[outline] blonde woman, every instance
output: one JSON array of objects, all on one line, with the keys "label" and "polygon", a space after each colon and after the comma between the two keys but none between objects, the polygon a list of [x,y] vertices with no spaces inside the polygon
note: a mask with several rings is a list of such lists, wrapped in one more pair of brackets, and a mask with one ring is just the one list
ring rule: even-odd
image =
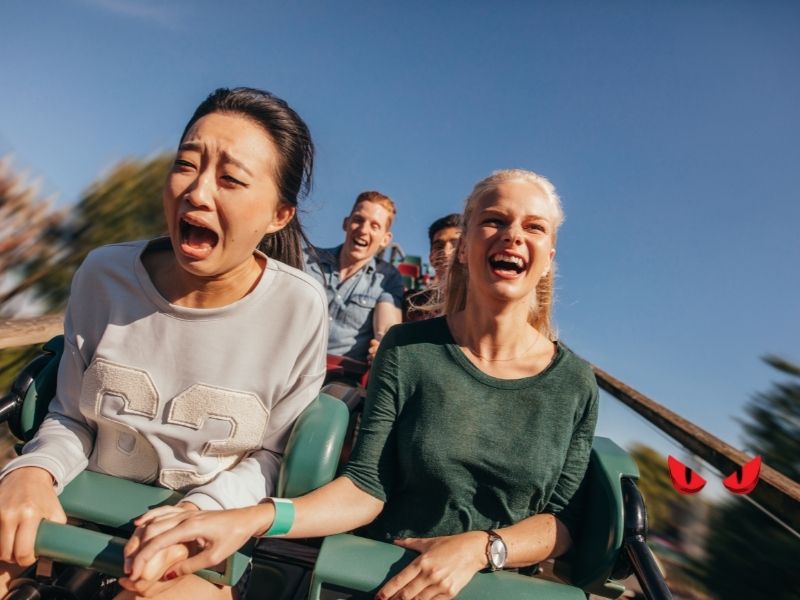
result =
[{"label": "blonde woman", "polygon": [[463,217],[464,230],[445,288],[445,316],[393,327],[384,338],[374,364],[361,431],[355,450],[341,478],[291,503],[280,498],[240,510],[171,515],[156,510],[143,517],[127,548],[130,580],[159,577],[165,568],[159,557],[174,544],[200,539],[204,549],[197,555],[168,569],[168,578],[217,563],[255,534],[281,534],[291,537],[315,537],[362,528],[361,534],[420,552],[419,557],[382,587],[377,598],[453,598],[479,570],[524,567],[564,553],[573,542],[579,503],[578,488],[587,467],[597,412],[598,392],[591,369],[555,339],[550,319],[556,236],[563,217],[559,199],[549,180],[525,170],[499,171],[478,183],[467,200]]}]

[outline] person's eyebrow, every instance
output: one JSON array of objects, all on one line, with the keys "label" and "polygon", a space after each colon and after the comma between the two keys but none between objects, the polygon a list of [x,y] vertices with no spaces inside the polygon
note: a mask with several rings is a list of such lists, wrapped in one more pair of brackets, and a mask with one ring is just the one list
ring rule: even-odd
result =
[{"label": "person's eyebrow", "polygon": [[[227,152],[222,152],[222,156],[225,161],[234,165],[242,170],[250,176],[253,177],[252,171],[241,161],[237,159]],[[179,148],[179,151],[199,152],[203,152],[203,144],[197,142],[187,141],[182,143]]]},{"label": "person's eyebrow", "polygon": [[[488,207],[477,214],[483,217],[493,216],[502,217],[507,217],[507,213],[494,207]],[[541,221],[550,222],[550,218],[548,216],[541,214],[531,213],[523,216],[522,219],[526,221]]]},{"label": "person's eyebrow", "polygon": [[231,155],[227,152],[222,152],[223,159],[239,168],[252,178],[254,176],[251,170],[241,161],[237,159]]},{"label": "person's eyebrow", "polygon": [[203,147],[200,143],[188,141],[183,141],[179,147],[179,151],[190,151],[201,152]]}]

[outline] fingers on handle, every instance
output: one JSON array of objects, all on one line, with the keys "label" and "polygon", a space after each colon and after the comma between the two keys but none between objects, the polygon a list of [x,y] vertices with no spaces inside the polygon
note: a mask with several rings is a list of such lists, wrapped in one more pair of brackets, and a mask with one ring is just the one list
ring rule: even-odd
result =
[{"label": "fingers on handle", "polygon": [[5,520],[0,525],[0,562],[10,563],[14,563],[14,540],[16,536],[17,526],[17,522]]},{"label": "fingers on handle", "polygon": [[431,540],[423,538],[401,538],[394,540],[394,544],[402,547],[420,552],[424,552],[431,544]]},{"label": "fingers on handle", "polygon": [[161,579],[164,574],[172,570],[174,566],[181,561],[189,558],[189,552],[185,545],[177,544],[166,548],[157,553],[147,564],[144,569],[141,577],[146,580],[155,581]]},{"label": "fingers on handle", "polygon": [[61,524],[67,524],[67,516],[59,502],[56,507],[46,518],[51,521]]},{"label": "fingers on handle", "polygon": [[133,521],[134,525],[141,526],[157,518],[166,514],[170,514],[182,510],[170,505],[166,505],[152,509],[143,514]]},{"label": "fingers on handle", "polygon": [[221,561],[215,559],[212,548],[208,547],[207,549],[185,560],[179,562],[173,565],[170,570],[178,576],[191,574],[219,563]]},{"label": "fingers on handle", "polygon": [[32,565],[36,560],[34,552],[37,532],[39,523],[32,521],[21,523],[17,529],[14,541],[14,550],[15,562],[21,566],[26,567]]},{"label": "fingers on handle", "polygon": [[196,531],[197,527],[193,521],[185,521],[175,526],[167,529],[157,536],[150,536],[149,539],[144,539],[141,548],[137,551],[132,563],[131,568],[130,578],[134,580],[141,576],[142,570],[145,564],[155,556],[161,550],[170,546],[182,543],[189,543],[200,537],[199,532]]},{"label": "fingers on handle", "polygon": [[132,576],[132,567],[133,559],[142,544],[142,535],[143,533],[141,529],[137,528],[133,533],[123,549],[124,563],[123,570],[126,575]]},{"label": "fingers on handle", "polygon": [[420,573],[420,568],[416,559],[402,570],[396,576],[389,580],[377,594],[376,600],[388,600],[394,597],[399,591],[404,589],[407,585],[417,578]]}]

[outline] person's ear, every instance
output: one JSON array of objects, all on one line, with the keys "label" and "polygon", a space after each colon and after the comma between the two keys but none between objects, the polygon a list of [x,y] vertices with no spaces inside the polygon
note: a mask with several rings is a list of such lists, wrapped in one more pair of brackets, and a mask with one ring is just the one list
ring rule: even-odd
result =
[{"label": "person's ear", "polygon": [[343,231],[347,231],[349,216],[343,219],[342,226]]},{"label": "person's ear", "polygon": [[463,236],[458,239],[456,251],[456,258],[460,264],[466,264],[466,246]]},{"label": "person's ear", "polygon": [[393,235],[391,231],[387,231],[384,235],[384,236],[383,240],[381,244],[381,248],[385,248],[389,246],[393,238]]},{"label": "person's ear", "polygon": [[551,270],[554,259],[556,252],[555,248],[552,248],[549,254],[549,261],[548,265],[544,271],[542,275],[542,277],[546,277]]},{"label": "person's ear", "polygon": [[273,219],[267,229],[267,233],[273,233],[285,228],[294,217],[296,213],[296,208],[289,203],[281,202],[276,209]]}]

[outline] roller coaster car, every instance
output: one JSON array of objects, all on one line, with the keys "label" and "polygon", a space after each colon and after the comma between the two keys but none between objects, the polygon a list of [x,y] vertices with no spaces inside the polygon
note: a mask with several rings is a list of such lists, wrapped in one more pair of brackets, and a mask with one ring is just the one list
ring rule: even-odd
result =
[{"label": "roller coaster car", "polygon": [[[458,599],[583,599],[590,593],[613,599],[625,590],[617,581],[634,572],[647,598],[672,598],[645,543],[646,516],[643,502],[634,482],[639,472],[630,457],[610,440],[597,437],[594,442],[586,482],[589,499],[580,538],[569,555],[554,562],[554,573],[568,583],[561,583],[509,572],[479,573],[459,595]],[[6,599],[62,598],[70,599],[102,597],[101,573],[114,578],[122,573],[122,549],[136,517],[152,507],[178,501],[180,493],[85,471],[67,486],[59,498],[68,516],[80,526],[41,522],[36,541],[37,557],[56,561],[55,576],[37,569],[37,577],[18,579]],[[327,600],[371,598],[384,582],[411,561],[416,554],[396,546],[342,533],[319,540],[262,539],[228,558],[223,572],[208,570],[198,573],[214,583],[236,584],[252,558],[253,567],[247,593],[248,599]],[[302,413],[293,429],[280,472],[277,495],[292,497],[302,495],[334,478],[353,406],[348,410],[347,395],[356,396],[352,388],[340,382],[326,385],[318,398]],[[10,393],[0,401],[0,421],[8,420],[12,433],[23,443],[31,438],[44,417],[55,389],[57,367],[64,341],[58,336],[44,346],[45,353],[30,363],[17,378]]]}]

